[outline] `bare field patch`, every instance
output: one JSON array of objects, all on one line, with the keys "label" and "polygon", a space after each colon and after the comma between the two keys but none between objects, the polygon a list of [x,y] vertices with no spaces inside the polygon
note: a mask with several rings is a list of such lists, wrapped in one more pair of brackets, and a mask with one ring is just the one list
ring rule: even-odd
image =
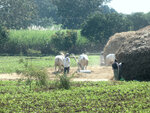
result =
[{"label": "bare field patch", "polygon": [[[74,78],[71,80],[76,81],[99,81],[103,80],[104,81],[108,80],[112,80],[113,76],[113,72],[111,66],[105,67],[107,66],[88,66],[88,68],[86,69],[91,70],[91,73],[76,73],[77,67],[71,67],[70,70],[70,74],[67,76],[73,75],[71,74],[75,73]],[[13,74],[0,74],[0,80],[16,80],[24,77],[22,75],[18,75],[15,73],[11,73]],[[51,80],[55,79],[56,77],[55,73],[54,68],[48,68],[49,78]]]}]

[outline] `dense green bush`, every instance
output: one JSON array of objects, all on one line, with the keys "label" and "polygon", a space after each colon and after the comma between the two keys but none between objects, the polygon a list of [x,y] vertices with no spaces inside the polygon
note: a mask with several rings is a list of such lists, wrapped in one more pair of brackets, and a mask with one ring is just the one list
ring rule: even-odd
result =
[{"label": "dense green bush", "polygon": [[51,39],[52,47],[55,48],[55,51],[60,51],[73,52],[74,49],[76,44],[77,38],[77,32],[75,31],[69,31],[63,32],[59,31],[57,32],[53,35]]}]

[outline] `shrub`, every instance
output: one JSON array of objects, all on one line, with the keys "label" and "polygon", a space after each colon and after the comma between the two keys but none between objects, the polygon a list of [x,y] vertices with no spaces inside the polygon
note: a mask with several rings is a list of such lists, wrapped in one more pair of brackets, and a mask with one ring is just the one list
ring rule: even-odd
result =
[{"label": "shrub", "polygon": [[36,82],[36,85],[41,86],[47,86],[47,84],[48,74],[46,70],[40,69],[37,67],[30,65],[28,65],[28,62],[25,62],[24,65],[26,68],[23,70],[19,70],[15,71],[19,74],[23,74],[26,78],[27,76],[26,84],[30,86],[30,90],[32,87],[32,83],[35,79]]},{"label": "shrub", "polygon": [[58,77],[58,81],[56,81],[56,87],[67,89],[68,89],[72,86],[71,85],[70,82],[71,84],[70,80],[74,75],[74,74],[70,77],[69,77],[65,74],[61,75],[57,74],[59,75],[55,75]]},{"label": "shrub", "polygon": [[75,31],[71,31],[61,32],[60,31],[56,32],[52,37],[51,40],[52,48],[55,48],[55,51],[64,51],[69,52],[73,51],[73,50],[75,47],[77,39],[77,32]]}]

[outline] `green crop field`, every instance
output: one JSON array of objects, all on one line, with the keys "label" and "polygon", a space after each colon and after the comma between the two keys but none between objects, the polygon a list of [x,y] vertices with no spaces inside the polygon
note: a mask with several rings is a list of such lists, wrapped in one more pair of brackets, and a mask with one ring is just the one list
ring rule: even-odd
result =
[{"label": "green crop field", "polygon": [[71,83],[71,87],[69,90],[59,89],[54,87],[53,88],[54,84],[53,82],[49,82],[48,86],[46,88],[42,88],[38,87],[33,83],[31,91],[29,87],[25,85],[25,82],[9,81],[0,81],[0,112],[3,113],[27,113],[31,112],[42,113],[76,113],[74,112],[86,113],[137,113],[135,112],[142,113],[149,113],[150,111],[150,83],[148,82],[140,82],[136,81],[126,82],[121,81],[119,82],[73,82]]},{"label": "green crop field", "polygon": [[[30,64],[34,66],[36,66],[40,68],[43,68],[54,67],[54,57],[56,56],[52,56],[38,57],[34,57],[18,56],[0,56],[0,73],[11,73],[16,72],[16,70],[24,68],[24,67],[23,63],[20,62],[28,62],[28,64]],[[98,62],[100,62],[100,58],[99,55],[89,55],[89,66],[97,66],[101,63]],[[77,64],[73,58],[71,58],[71,66],[77,66]]]},{"label": "green crop field", "polygon": [[[15,42],[18,43],[28,45],[41,44],[46,42],[44,41],[48,41],[50,40],[52,35],[53,35],[58,31],[56,30],[10,30],[9,33],[9,38],[12,39],[10,40]],[[81,30],[77,30],[78,36],[77,42],[78,44],[87,43],[87,39],[85,37],[81,36],[80,31]],[[63,32],[68,31],[66,30],[60,30]]]}]

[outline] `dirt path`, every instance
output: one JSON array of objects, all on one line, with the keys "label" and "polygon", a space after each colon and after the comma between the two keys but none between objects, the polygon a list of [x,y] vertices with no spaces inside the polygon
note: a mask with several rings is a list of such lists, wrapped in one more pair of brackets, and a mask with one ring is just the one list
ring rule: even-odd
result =
[{"label": "dirt path", "polygon": [[[76,73],[74,78],[71,80],[76,81],[107,81],[112,79],[113,77],[113,72],[111,67],[102,66],[90,67],[89,65],[88,70],[91,70],[91,73]],[[0,74],[0,80],[16,80],[21,78],[24,76],[18,75],[15,73],[11,73],[13,74]],[[57,76],[54,73],[54,68],[48,68],[49,78],[51,79],[53,79]],[[75,67],[71,67],[70,72],[70,74],[74,74],[72,73],[76,72],[77,68]]]}]

